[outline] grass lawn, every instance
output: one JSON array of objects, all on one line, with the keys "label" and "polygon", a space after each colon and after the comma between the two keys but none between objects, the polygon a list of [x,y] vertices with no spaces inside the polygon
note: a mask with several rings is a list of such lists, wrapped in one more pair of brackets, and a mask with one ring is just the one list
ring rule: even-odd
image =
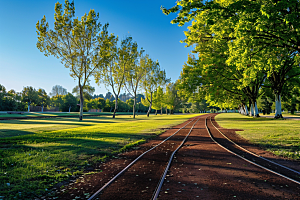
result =
[{"label": "grass lawn", "polygon": [[290,158],[291,159],[300,159],[300,120],[285,120],[281,119],[265,118],[254,118],[246,116],[236,113],[224,113],[216,116],[216,120],[220,126],[230,129],[241,129],[245,130],[236,132],[246,139],[250,140],[252,143],[257,144],[262,147],[269,151],[273,152],[274,154]]},{"label": "grass lawn", "polygon": [[[41,117],[54,116],[63,116],[78,117],[80,113],[76,112],[42,112],[25,112],[22,114],[8,114],[5,112],[0,112],[0,117],[7,117],[11,118],[18,117],[38,117],[43,116]],[[113,113],[107,112],[83,112],[84,116],[95,115],[110,115]],[[119,112],[118,115],[126,114],[127,115],[129,113],[125,112]]]},{"label": "grass lawn", "polygon": [[139,115],[135,120],[129,115],[121,115],[114,119],[109,116],[102,115],[95,117],[86,117],[81,122],[76,118],[72,117],[68,118],[59,118],[16,120],[6,120],[0,121],[0,199],[32,199],[37,196],[41,197],[49,192],[53,185],[82,173],[85,168],[105,159],[107,156],[111,156],[135,145],[143,142],[147,139],[161,133],[161,128],[164,128],[179,124],[196,115],[152,115],[148,118],[144,115]]},{"label": "grass lawn", "polygon": [[[284,112],[282,113],[283,117],[287,117],[296,118],[300,118],[300,113],[291,114],[291,113]],[[273,117],[275,116],[275,113],[270,113],[269,115],[265,114],[267,115],[263,115],[263,113],[258,113],[261,115],[259,116]]]}]

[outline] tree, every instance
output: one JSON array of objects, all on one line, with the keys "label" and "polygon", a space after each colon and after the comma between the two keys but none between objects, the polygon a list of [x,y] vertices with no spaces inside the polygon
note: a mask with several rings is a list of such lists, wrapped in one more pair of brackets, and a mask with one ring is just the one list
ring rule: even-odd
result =
[{"label": "tree", "polygon": [[50,103],[50,99],[45,90],[40,88],[37,92],[38,94],[38,104],[41,105],[42,109],[42,113],[44,109],[44,106],[46,106]]},{"label": "tree", "polygon": [[148,103],[143,102],[143,105],[145,105],[149,106],[149,108],[147,113],[147,117],[149,117],[150,112],[152,108],[152,103],[153,95],[154,91],[156,91],[158,87],[163,85],[169,82],[171,80],[166,78],[166,74],[165,70],[161,70],[158,61],[154,62],[152,59],[148,58],[147,59],[147,66],[148,64],[147,70],[148,70],[145,74],[142,79],[142,87],[145,92],[145,97]]},{"label": "tree", "polygon": [[[257,97],[263,93],[259,92],[261,87],[268,87],[272,88],[275,98],[276,109],[275,114],[275,118],[282,117],[281,112],[281,97],[283,89],[295,77],[299,76],[298,68],[299,60],[297,57],[299,50],[299,29],[300,23],[296,16],[300,14],[298,9],[300,5],[299,1],[265,1],[261,0],[253,1],[244,0],[240,1],[235,0],[227,1],[210,1],[206,2],[198,1],[191,1],[179,0],[177,5],[170,9],[161,8],[165,14],[174,13],[178,12],[178,16],[171,22],[181,25],[191,21],[193,29],[186,34],[187,37],[185,41],[189,45],[203,41],[207,41],[211,38],[216,38],[215,42],[222,41],[227,41],[228,48],[226,62],[242,72],[243,78],[239,87],[246,96],[243,95],[239,97],[242,105],[245,105],[245,101],[251,100],[250,105],[256,104]],[[256,77],[256,73],[260,73],[260,81]],[[265,75],[268,79],[266,83],[261,83],[265,81]],[[209,95],[216,100],[216,96]]]},{"label": "tree", "polygon": [[170,114],[174,114],[174,110],[179,109],[179,108],[181,104],[181,100],[178,94],[178,90],[177,86],[179,81],[174,82],[176,83],[171,83],[167,84],[166,89],[166,91],[164,95],[165,97],[165,104],[167,108],[168,109],[170,110]]},{"label": "tree", "polygon": [[67,93],[67,89],[64,88],[60,85],[55,85],[54,87],[53,85],[51,92],[50,91],[50,96],[62,95],[66,95],[68,92]]},{"label": "tree", "polygon": [[59,107],[61,111],[66,112],[73,112],[77,111],[77,102],[78,102],[77,98],[70,93],[67,94],[62,96],[61,97],[61,103]]},{"label": "tree", "polygon": [[4,110],[4,98],[6,95],[6,88],[2,85],[0,83],[0,110]]},{"label": "tree", "polygon": [[39,100],[38,98],[38,94],[36,90],[31,86],[26,86],[28,87],[24,87],[22,91],[22,102],[26,102],[28,106],[28,112],[30,112],[30,105],[33,103],[37,104]]},{"label": "tree", "polygon": [[50,105],[56,107],[61,108],[64,102],[63,103],[63,99],[64,95],[57,95],[50,98]]},{"label": "tree", "polygon": [[161,110],[161,114],[162,114],[162,110],[163,102],[164,94],[163,90],[161,86],[160,85],[154,93],[153,92],[152,108],[156,110],[155,114],[157,114],[157,110]]},{"label": "tree", "polygon": [[79,120],[82,120],[83,114],[83,103],[84,101],[83,90],[89,80],[90,76],[92,76],[96,69],[101,67],[103,54],[107,44],[104,40],[106,40],[108,24],[105,24],[101,30],[102,25],[99,21],[98,23],[99,13],[95,13],[95,10],[90,10],[88,14],[86,14],[79,20],[75,16],[75,11],[74,2],[71,3],[67,0],[65,0],[64,11],[61,3],[55,3],[55,16],[54,29],[50,29],[45,16],[36,24],[38,39],[37,48],[47,56],[52,55],[58,59],[59,58],[66,68],[70,69],[70,76],[78,81],[78,86],[80,93],[80,111]]},{"label": "tree", "polygon": [[143,77],[147,72],[148,71],[150,66],[148,62],[152,60],[149,59],[149,55],[144,56],[142,55],[144,51],[145,50],[141,49],[136,56],[133,61],[131,65],[128,65],[128,70],[126,70],[126,79],[125,86],[127,90],[133,97],[134,102],[133,107],[133,118],[135,118],[135,109],[137,92],[139,88],[139,85]]},{"label": "tree", "polygon": [[114,105],[113,102],[108,99],[106,99],[104,109],[103,108],[104,112],[112,112],[113,106]]},{"label": "tree", "polygon": [[108,49],[108,53],[105,58],[106,60],[102,70],[97,72],[95,77],[96,83],[104,83],[106,87],[110,87],[112,89],[115,101],[115,107],[113,115],[113,118],[115,118],[115,115],[118,109],[118,101],[121,90],[124,85],[125,79],[125,75],[129,66],[136,60],[138,52],[137,51],[137,43],[132,41],[132,37],[128,37],[121,41],[121,46],[118,48],[116,47],[118,38],[113,37],[109,39],[111,40],[112,48]]}]

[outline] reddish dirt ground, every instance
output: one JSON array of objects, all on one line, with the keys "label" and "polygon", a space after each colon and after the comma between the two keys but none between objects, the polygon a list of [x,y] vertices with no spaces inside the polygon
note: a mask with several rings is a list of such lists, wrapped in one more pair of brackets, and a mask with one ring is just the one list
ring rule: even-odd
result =
[{"label": "reddish dirt ground", "polygon": [[[273,174],[255,166],[231,154],[220,147],[211,140],[205,127],[205,116],[213,116],[216,114],[210,114],[201,116],[183,147],[177,152],[169,170],[158,199],[265,199],[300,199],[300,185]],[[97,199],[151,199],[153,193],[163,172],[164,168],[171,153],[176,148],[192,126],[192,122],[167,142],[163,144],[156,150],[143,156],[141,160],[131,167],[107,188],[103,192]],[[176,126],[157,137],[138,147],[134,150],[118,155],[118,158],[109,160],[104,163],[100,163],[96,168],[102,170],[102,172],[90,175],[86,175],[78,179],[77,183],[72,183],[68,185],[62,190],[58,192],[55,199],[86,199],[100,188],[139,155],[152,147],[171,135],[188,122],[186,122],[181,125]],[[229,138],[240,144],[250,150],[264,156],[297,169],[299,168],[299,162],[294,162],[278,158],[249,143],[234,133],[234,130],[229,130],[221,129]]]}]

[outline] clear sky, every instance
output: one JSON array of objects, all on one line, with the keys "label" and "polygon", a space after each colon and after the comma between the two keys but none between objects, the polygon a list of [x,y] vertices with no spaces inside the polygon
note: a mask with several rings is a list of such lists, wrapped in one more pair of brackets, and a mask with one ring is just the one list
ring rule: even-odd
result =
[{"label": "clear sky", "polygon": [[[4,85],[7,90],[13,89],[19,92],[26,86],[31,86],[37,89],[44,88],[48,94],[54,85],[61,85],[71,92],[78,82],[69,76],[69,70],[62,65],[59,60],[52,56],[47,57],[36,48],[37,37],[35,25],[45,15],[51,29],[53,28],[54,18],[54,7],[57,0],[0,0],[0,84]],[[75,0],[75,15],[79,18],[91,9],[93,9],[100,14],[99,21],[103,24],[110,23],[108,31],[117,35],[122,39],[129,35],[138,43],[139,47],[143,47],[152,59],[160,61],[160,66],[166,70],[167,76],[174,81],[178,79],[182,66],[187,59],[190,48],[185,48],[185,44],[179,42],[185,38],[183,31],[187,30],[187,27],[179,27],[169,22],[177,15],[165,16],[160,9],[162,5],[167,8],[174,6],[177,0]],[[91,84],[96,89],[95,94],[105,94],[108,90],[103,85],[97,86],[92,79]],[[64,4],[64,0],[59,0],[60,3]]]}]

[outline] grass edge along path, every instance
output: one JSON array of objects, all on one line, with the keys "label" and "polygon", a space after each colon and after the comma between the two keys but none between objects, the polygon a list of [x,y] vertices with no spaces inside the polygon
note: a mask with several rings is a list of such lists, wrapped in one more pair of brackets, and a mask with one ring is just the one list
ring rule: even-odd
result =
[{"label": "grass edge along path", "polygon": [[216,121],[221,127],[229,129],[241,129],[245,131],[236,131],[237,134],[248,140],[252,143],[261,147],[264,149],[273,153],[276,155],[291,159],[298,160],[300,159],[300,120],[288,120],[269,118],[262,118],[264,117],[255,118],[247,116],[242,115],[238,113],[223,113],[216,116],[215,119]]},{"label": "grass edge along path", "polygon": [[[33,199],[48,194],[56,184],[69,179],[83,173],[84,169],[92,167],[95,163],[103,161],[107,158],[138,144],[143,143],[148,139],[157,135],[163,132],[163,128],[171,127],[182,123],[187,120],[201,114],[195,114],[191,115],[151,115],[149,119],[144,115],[133,119],[128,115],[119,116],[115,120],[107,116],[85,118],[96,120],[97,123],[89,124],[89,126],[83,126],[74,128],[51,131],[44,131],[11,137],[0,138],[0,199]],[[33,120],[28,120],[30,124],[34,127],[35,123]],[[10,123],[17,123],[19,120],[11,120]],[[39,119],[36,119],[36,123],[39,124]],[[90,123],[83,120],[82,123]],[[75,120],[73,117],[69,120]]]}]

